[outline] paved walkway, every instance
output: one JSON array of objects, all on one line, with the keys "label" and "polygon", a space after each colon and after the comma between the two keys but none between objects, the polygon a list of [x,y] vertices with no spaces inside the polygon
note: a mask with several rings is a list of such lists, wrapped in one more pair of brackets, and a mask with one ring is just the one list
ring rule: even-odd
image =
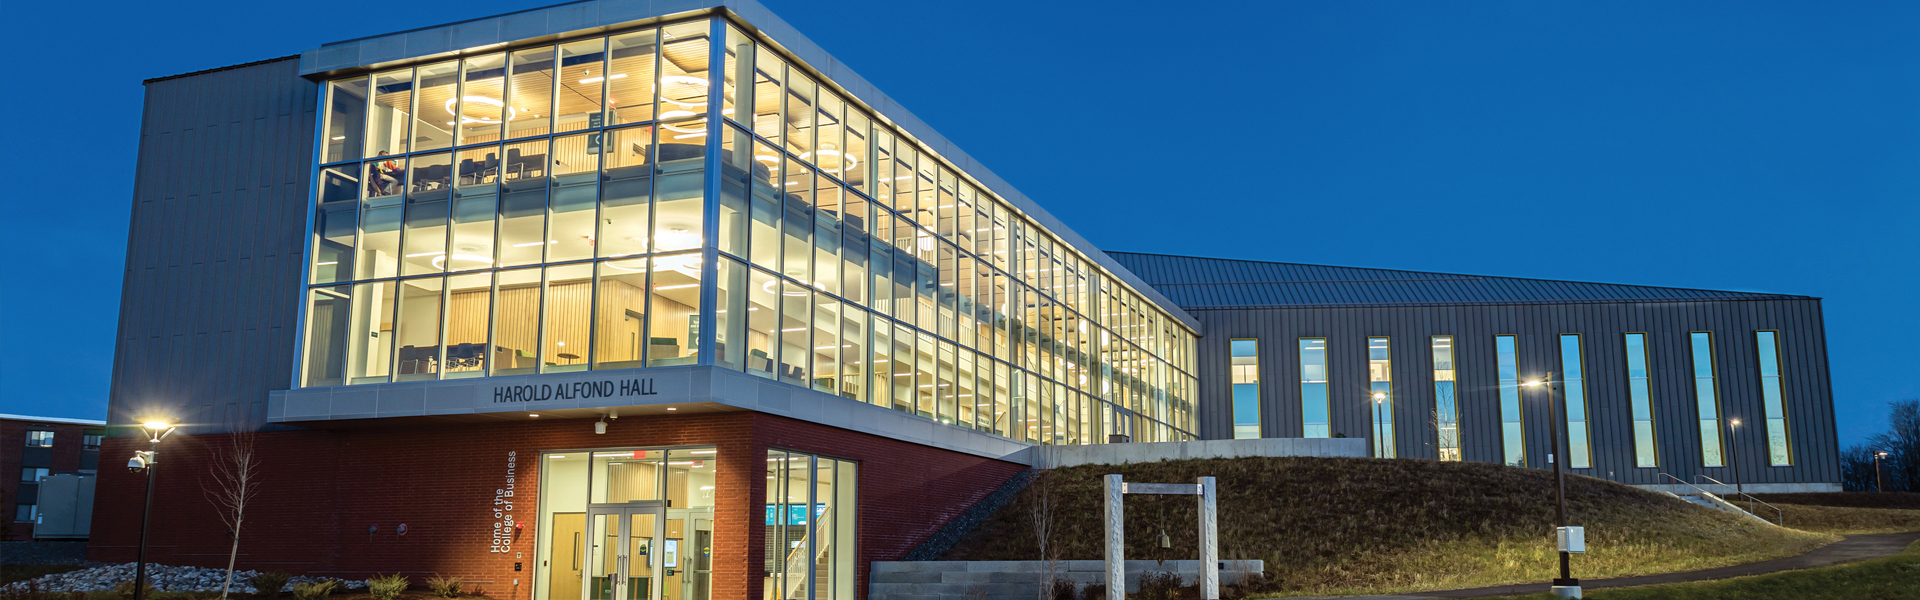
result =
[{"label": "paved walkway", "polygon": [[[1722,579],[1828,566],[1890,556],[1900,552],[1920,538],[1920,532],[1850,535],[1842,540],[1797,556],[1696,571],[1607,579],[1581,580],[1583,590],[1588,590]],[[1541,582],[1456,590],[1451,590],[1391,595],[1321,597],[1345,600],[1401,600],[1468,599],[1543,593],[1549,592],[1549,583]],[[1311,598],[1296,598],[1290,600],[1315,600]]]}]

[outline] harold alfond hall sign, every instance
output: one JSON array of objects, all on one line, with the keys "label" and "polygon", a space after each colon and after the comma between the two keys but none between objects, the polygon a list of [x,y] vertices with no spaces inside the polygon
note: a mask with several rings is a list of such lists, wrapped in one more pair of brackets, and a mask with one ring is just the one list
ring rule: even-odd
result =
[{"label": "harold alfond hall sign", "polygon": [[[712,367],[689,366],[414,382],[401,382],[309,388],[270,392],[269,420],[276,422],[469,414],[539,410],[552,411],[574,408],[591,408],[696,402],[710,399]],[[695,379],[704,385],[694,386]]]},{"label": "harold alfond hall sign", "polygon": [[603,398],[653,396],[658,395],[655,377],[639,377],[618,380],[582,381],[567,383],[540,383],[493,386],[492,391],[492,403],[541,402],[553,400],[583,400]]}]

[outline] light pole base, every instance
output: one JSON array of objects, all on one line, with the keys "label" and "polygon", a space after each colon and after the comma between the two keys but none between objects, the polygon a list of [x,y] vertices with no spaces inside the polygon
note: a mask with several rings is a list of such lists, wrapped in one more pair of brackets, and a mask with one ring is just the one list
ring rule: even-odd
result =
[{"label": "light pole base", "polygon": [[1551,594],[1557,598],[1568,599],[1577,599],[1582,598],[1582,590],[1580,586],[1576,585],[1567,586],[1555,585],[1550,588]]}]

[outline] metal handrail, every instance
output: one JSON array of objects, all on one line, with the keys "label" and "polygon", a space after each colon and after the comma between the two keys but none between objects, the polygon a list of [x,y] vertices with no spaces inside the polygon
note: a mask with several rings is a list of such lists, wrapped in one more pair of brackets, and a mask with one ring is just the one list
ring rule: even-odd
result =
[{"label": "metal handrail", "polygon": [[1778,507],[1760,500],[1734,486],[1732,486],[1706,475],[1700,474],[1696,474],[1696,478],[1705,479],[1726,488],[1734,489],[1734,495],[1745,498],[1749,503],[1748,511],[1750,515],[1754,513],[1753,506],[1756,503],[1767,506],[1776,511],[1776,517],[1775,524],[1784,526],[1784,513]]},{"label": "metal handrail", "polygon": [[1677,477],[1663,472],[1656,475],[1663,476],[1674,481],[1676,483],[1686,486],[1706,495],[1713,495],[1706,490],[1685,481]]}]

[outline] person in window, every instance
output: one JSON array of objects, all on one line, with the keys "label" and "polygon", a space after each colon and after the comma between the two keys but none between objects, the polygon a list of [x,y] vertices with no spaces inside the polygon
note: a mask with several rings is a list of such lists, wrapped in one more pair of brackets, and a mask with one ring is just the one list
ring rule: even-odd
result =
[{"label": "person in window", "polygon": [[[376,163],[369,173],[369,194],[373,196],[382,196],[397,193],[396,187],[399,183],[400,167],[396,160],[386,159]],[[378,156],[386,156],[388,151],[379,151]]]}]

